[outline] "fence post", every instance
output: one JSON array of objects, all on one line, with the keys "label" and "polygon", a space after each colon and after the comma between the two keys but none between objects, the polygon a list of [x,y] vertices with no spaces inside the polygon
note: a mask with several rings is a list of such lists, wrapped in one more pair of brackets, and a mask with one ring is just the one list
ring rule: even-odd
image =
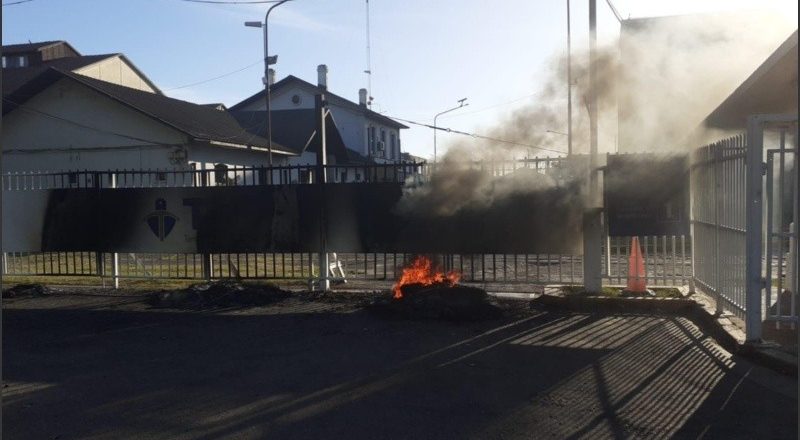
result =
[{"label": "fence post", "polygon": [[727,143],[713,145],[710,147],[712,156],[711,161],[711,170],[714,211],[714,248],[713,257],[714,273],[715,313],[720,316],[723,312],[720,271],[720,215],[722,198],[720,196],[720,189],[723,187],[721,181],[722,155],[722,146],[727,145]]},{"label": "fence post", "polygon": [[746,341],[751,342],[757,342],[761,340],[762,321],[761,296],[765,281],[762,277],[762,268],[763,222],[762,217],[763,181],[762,174],[764,170],[763,159],[763,123],[759,115],[748,116],[747,131],[747,147],[746,158],[747,162],[746,181],[746,307],[745,325],[746,329]]},{"label": "fence post", "polygon": [[315,96],[315,111],[316,127],[318,146],[316,159],[317,177],[317,184],[320,196],[319,203],[320,238],[319,261],[319,290],[326,291],[330,289],[329,270],[329,262],[327,244],[327,225],[325,205],[326,204],[325,189],[327,182],[327,170],[326,119],[328,110],[324,95],[320,94]]}]

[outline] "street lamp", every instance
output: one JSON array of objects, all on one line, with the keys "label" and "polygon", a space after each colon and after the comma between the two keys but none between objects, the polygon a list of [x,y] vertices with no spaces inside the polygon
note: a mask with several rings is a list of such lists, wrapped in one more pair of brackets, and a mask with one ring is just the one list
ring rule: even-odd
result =
[{"label": "street lamp", "polygon": [[444,114],[458,109],[469,105],[469,103],[466,103],[467,98],[463,98],[457,101],[459,105],[439,113],[435,115],[433,124],[434,128],[434,140],[433,144],[434,150],[434,164],[436,164],[437,158],[437,133],[438,129],[437,122],[438,117]]},{"label": "street lamp", "polygon": [[270,92],[271,86],[269,78],[269,66],[277,63],[277,55],[269,56],[268,51],[268,19],[270,14],[273,9],[290,0],[281,0],[269,8],[265,16],[264,22],[252,21],[245,22],[245,26],[252,27],[263,28],[264,38],[264,76],[262,80],[265,87],[266,105],[266,123],[268,146],[268,161],[270,168],[273,164],[272,151],[272,142],[271,137],[272,133],[271,126],[271,105]]}]

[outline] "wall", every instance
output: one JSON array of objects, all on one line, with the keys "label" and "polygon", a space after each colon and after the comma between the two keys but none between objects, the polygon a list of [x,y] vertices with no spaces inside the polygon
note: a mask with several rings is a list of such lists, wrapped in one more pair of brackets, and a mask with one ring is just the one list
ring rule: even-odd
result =
[{"label": "wall", "polygon": [[[343,107],[331,104],[330,109],[343,140],[347,148],[369,157],[367,131],[367,127],[370,123],[376,127],[376,138],[379,138],[380,129],[384,128],[387,132],[387,150],[390,146],[390,133],[394,132],[399,143],[400,135],[399,130],[374,122],[369,121],[364,115]],[[283,110],[314,109],[315,95],[309,88],[293,84],[271,93],[271,110]],[[245,111],[265,111],[266,105],[262,98],[242,108]],[[297,95],[300,99],[299,103],[292,102],[292,96]],[[391,162],[400,159],[393,154]],[[384,162],[379,158],[378,161]]]},{"label": "wall", "polygon": [[106,59],[74,71],[76,73],[101,80],[152,93],[156,93],[156,90],[148,84],[143,77],[118,55],[112,58]]},{"label": "wall", "polygon": [[[109,98],[69,79],[63,79],[26,102],[23,106],[4,116],[3,121],[2,143],[4,152],[3,171],[42,170],[108,169],[119,168],[164,168],[168,166],[167,158],[170,150],[187,143],[187,136]],[[132,139],[112,133],[124,134],[139,139]]]}]

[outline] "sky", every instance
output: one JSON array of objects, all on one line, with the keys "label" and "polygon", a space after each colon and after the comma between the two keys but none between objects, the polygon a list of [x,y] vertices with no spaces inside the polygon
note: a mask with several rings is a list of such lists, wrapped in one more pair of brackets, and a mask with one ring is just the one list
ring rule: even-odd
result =
[{"label": "sky", "polygon": [[[439,118],[439,126],[481,134],[515,109],[535,101],[541,84],[552,68],[554,58],[566,49],[566,0],[370,0],[371,57],[373,109],[386,115],[431,124],[435,114],[457,105],[459,99],[466,98],[469,105]],[[221,102],[230,106],[261,90],[263,71],[263,43],[261,29],[245,27],[243,22],[263,20],[268,4],[217,5],[174,0],[36,0],[3,7],[2,34],[3,44],[56,40],[68,40],[81,54],[123,53],[169,96],[197,103]],[[277,80],[291,74],[315,83],[317,64],[329,66],[329,90],[357,102],[359,88],[366,87],[366,0],[293,0],[275,9],[270,16],[270,53],[278,55]],[[624,18],[751,9],[756,5],[779,10],[797,20],[797,2],[782,0],[751,1],[737,0],[617,0],[612,2]],[[403,150],[422,157],[432,156],[433,132],[428,128],[413,126],[401,134]],[[576,52],[588,46],[588,1],[571,1],[573,47]],[[619,33],[619,24],[605,1],[597,0],[599,43],[613,42]],[[438,141],[440,152],[461,135],[439,132]],[[552,133],[548,148],[566,150],[565,136]]]}]

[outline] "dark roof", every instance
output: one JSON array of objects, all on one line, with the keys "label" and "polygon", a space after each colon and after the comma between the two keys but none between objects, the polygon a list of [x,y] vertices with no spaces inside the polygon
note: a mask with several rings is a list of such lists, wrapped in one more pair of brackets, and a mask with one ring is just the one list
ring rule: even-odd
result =
[{"label": "dark roof", "polygon": [[62,40],[53,40],[55,41],[50,41],[31,43],[4,45],[2,47],[2,51],[4,55],[7,54],[11,55],[21,53],[27,53],[41,50],[49,47],[62,44],[67,46],[75,53],[79,54],[79,52],[73,48],[70,44]]},{"label": "dark roof", "polygon": [[[271,91],[275,92],[293,82],[301,85],[312,90],[316,94],[324,94],[329,103],[333,104],[362,114],[369,118],[399,129],[409,128],[408,127],[390,118],[373,111],[366,107],[353,102],[333,93],[326,89],[308,82],[292,75],[290,75],[271,85]],[[264,99],[265,91],[262,90],[230,108],[236,110],[257,100]]]},{"label": "dark roof", "polygon": [[793,34],[786,40],[738,87],[714,110],[706,118],[704,125],[717,128],[745,128],[747,116],[752,114],[783,113],[797,112],[798,108],[798,33],[796,29]]},{"label": "dark roof", "polygon": [[[273,141],[279,143],[297,154],[305,152],[318,152],[318,142],[315,142],[316,128],[315,113],[314,109],[298,109],[296,110],[279,110],[271,112],[272,137]],[[334,155],[339,163],[350,163],[350,156],[333,118],[329,115],[326,121],[326,147],[329,153]],[[267,136],[265,111],[231,111],[230,113],[239,123],[245,129],[251,133],[263,137]]]},{"label": "dark roof", "polygon": [[[245,131],[228,112],[164,96],[94,79],[81,75],[50,68],[9,95],[4,100],[3,112],[8,113],[29,99],[61,79],[66,78],[75,81],[149,117],[178,130],[197,140],[263,148],[267,148],[267,140]],[[292,154],[285,147],[273,142],[273,151],[277,153]]]},{"label": "dark roof", "polygon": [[101,55],[95,55],[61,58],[50,60],[38,65],[28,67],[6,68],[2,69],[3,79],[2,87],[4,96],[11,93],[27,82],[41,74],[51,67],[64,71],[73,71],[121,54],[103,54]]}]

